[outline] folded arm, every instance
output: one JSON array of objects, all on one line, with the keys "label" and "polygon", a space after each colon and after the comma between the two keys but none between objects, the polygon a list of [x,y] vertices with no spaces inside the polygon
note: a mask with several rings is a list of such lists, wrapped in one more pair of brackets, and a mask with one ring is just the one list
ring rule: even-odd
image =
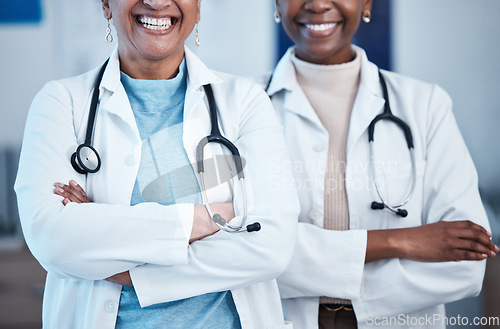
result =
[{"label": "folded arm", "polygon": [[[56,82],[46,85],[34,100],[28,116],[15,189],[17,194],[22,227],[27,244],[34,255],[45,269],[55,275],[66,278],[95,280],[103,279],[145,263],[165,265],[182,264],[187,262],[188,243],[194,212],[193,205],[185,204],[166,206],[151,203],[132,206],[126,203],[130,198],[126,194],[127,186],[133,186],[133,180],[127,180],[128,175],[123,175],[118,187],[105,182],[99,198],[122,196],[122,204],[85,203],[79,204],[71,203],[64,206],[61,197],[53,194],[54,182],[68,182],[73,178],[80,186],[86,186],[88,178],[75,172],[70,163],[70,158],[79,143],[74,129],[72,97],[62,84]],[[120,160],[108,155],[118,174],[135,169]],[[134,140],[123,139],[123,144],[117,146],[115,152],[122,151],[123,145],[136,145]],[[103,173],[96,173],[97,177]],[[121,192],[112,194],[117,190]]]}]

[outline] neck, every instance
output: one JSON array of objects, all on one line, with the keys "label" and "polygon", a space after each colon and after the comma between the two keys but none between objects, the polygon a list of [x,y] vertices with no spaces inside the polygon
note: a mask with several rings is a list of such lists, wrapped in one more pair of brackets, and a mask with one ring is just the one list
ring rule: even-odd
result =
[{"label": "neck", "polygon": [[120,63],[120,70],[131,78],[147,80],[162,80],[171,79],[178,75],[180,65],[184,57],[184,50],[183,52],[161,59],[148,59],[140,58],[137,56],[130,56],[127,54],[123,54],[119,51]]},{"label": "neck", "polygon": [[295,53],[297,57],[302,60],[313,64],[326,65],[335,65],[340,64],[347,63],[351,61],[355,58],[356,54],[353,49],[349,46],[344,48],[332,55],[328,56],[314,56],[311,54],[306,52],[302,52],[297,46]]}]

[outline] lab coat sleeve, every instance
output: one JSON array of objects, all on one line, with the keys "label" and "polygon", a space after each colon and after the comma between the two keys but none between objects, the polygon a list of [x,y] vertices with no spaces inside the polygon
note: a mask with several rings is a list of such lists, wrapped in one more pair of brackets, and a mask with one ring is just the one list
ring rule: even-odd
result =
[{"label": "lab coat sleeve", "polygon": [[162,266],[151,264],[136,267],[130,271],[131,277],[140,302],[143,307],[153,304],[186,298],[207,293],[241,288],[260,282],[271,280],[283,272],[289,262],[294,247],[298,213],[298,199],[294,190],[272,183],[291,180],[290,175],[281,171],[279,165],[288,159],[284,138],[269,99],[262,90],[253,86],[249,92],[247,87],[236,88],[246,90],[241,108],[246,109],[241,115],[239,137],[235,144],[246,161],[245,176],[249,183],[248,199],[254,199],[249,209],[247,224],[260,222],[262,229],[258,232],[246,233],[229,233],[221,231],[211,236],[190,244],[188,265]]},{"label": "lab coat sleeve", "polygon": [[61,196],[54,195],[54,183],[59,182],[65,183],[74,178],[81,186],[85,186],[85,176],[77,174],[72,167],[68,156],[74,151],[77,144],[73,125],[72,100],[67,89],[60,82],[53,82],[46,85],[35,98],[28,115],[20,161],[15,187],[23,232],[28,246],[33,254],[44,268],[53,275],[63,278],[94,280],[104,279],[144,263],[163,265],[182,264],[187,262],[187,251],[193,212],[193,205],[176,205],[166,207],[151,203],[136,206],[100,204],[95,203],[79,204],[71,203],[63,207]]},{"label": "lab coat sleeve", "polygon": [[[418,262],[401,259],[389,259],[367,264],[363,279],[363,288],[360,298],[353,301],[358,321],[362,323],[371,318],[404,314],[429,307],[454,301],[479,294],[485,270],[485,261],[466,261],[431,263]],[[471,220],[489,230],[489,224],[478,191],[478,181],[476,171],[451,110],[451,100],[445,92],[438,87],[434,87],[431,96],[425,138],[427,145],[427,162],[424,180],[424,187],[422,220],[423,224],[444,221]]]},{"label": "lab coat sleeve", "polygon": [[367,230],[332,231],[324,229],[313,224],[300,222],[298,226],[297,242],[290,265],[282,275],[277,279],[281,297],[285,299],[289,298],[326,296],[350,299],[358,298],[360,293],[366,252]]}]

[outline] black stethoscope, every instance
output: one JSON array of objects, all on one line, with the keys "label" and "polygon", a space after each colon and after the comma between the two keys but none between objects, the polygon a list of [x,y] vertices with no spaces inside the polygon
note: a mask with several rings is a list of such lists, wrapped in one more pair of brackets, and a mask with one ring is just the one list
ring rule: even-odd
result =
[{"label": "black stethoscope", "polygon": [[[386,82],[382,74],[379,69],[379,78],[381,85],[385,102],[383,113],[376,116],[371,122],[368,129],[368,137],[370,149],[370,165],[375,188],[381,202],[373,201],[371,204],[371,209],[376,210],[380,210],[386,208],[403,218],[408,216],[408,211],[400,207],[402,207],[409,202],[414,193],[416,182],[416,164],[415,160],[413,139],[410,127],[401,119],[394,115],[391,110]],[[391,205],[385,201],[377,183],[377,176],[375,168],[374,151],[374,136],[375,124],[382,120],[388,120],[393,122],[403,131],[410,154],[412,166],[412,181],[410,190],[406,198],[398,204]],[[267,93],[275,72],[273,72],[265,89]]]},{"label": "black stethoscope", "polygon": [[[212,88],[210,84],[203,86],[208,99],[211,124],[211,133],[200,141],[196,148],[196,153],[197,171],[200,175],[201,191],[205,202],[205,206],[210,216],[220,229],[230,233],[249,232],[260,231],[261,225],[257,222],[252,224],[246,225],[247,217],[247,202],[242,160],[236,146],[220,134],[217,115],[217,108]],[[243,213],[241,217],[241,221],[239,225],[231,225],[221,216],[212,212],[207,198],[204,180],[204,147],[209,143],[217,143],[227,148],[231,153],[234,162],[241,191],[243,198]],[[101,160],[99,155],[95,148],[91,144],[97,108],[99,101],[99,90],[103,75],[109,61],[109,58],[102,66],[96,79],[90,107],[85,142],[78,146],[77,150],[71,155],[71,163],[73,167],[78,173],[83,174],[95,173],[101,168]]]}]

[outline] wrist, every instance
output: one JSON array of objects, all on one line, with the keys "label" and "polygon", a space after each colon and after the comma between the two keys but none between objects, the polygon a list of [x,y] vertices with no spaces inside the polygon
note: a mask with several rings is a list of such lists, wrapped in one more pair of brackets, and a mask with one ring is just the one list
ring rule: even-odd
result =
[{"label": "wrist", "polygon": [[194,208],[193,221],[193,225],[191,233],[190,242],[192,242],[213,234],[219,230],[218,226],[214,223],[207,210],[204,205],[195,205]]},{"label": "wrist", "polygon": [[388,254],[390,254],[392,258],[406,258],[407,249],[406,251],[407,241],[403,229],[393,229],[391,230],[386,230],[386,246]]},{"label": "wrist", "polygon": [[367,263],[383,259],[398,258],[404,258],[405,252],[405,243],[402,230],[396,229],[392,229],[388,230],[378,230],[368,231],[368,235],[366,257],[366,263]]}]

